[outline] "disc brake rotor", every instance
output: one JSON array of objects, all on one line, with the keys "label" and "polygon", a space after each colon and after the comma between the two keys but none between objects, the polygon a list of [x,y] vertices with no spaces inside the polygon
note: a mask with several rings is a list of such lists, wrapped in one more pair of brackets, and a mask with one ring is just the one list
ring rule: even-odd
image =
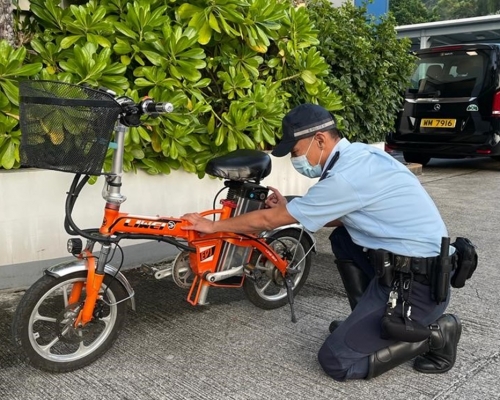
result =
[{"label": "disc brake rotor", "polygon": [[191,268],[189,261],[189,252],[183,251],[178,254],[172,264],[172,278],[175,284],[180,287],[185,289],[189,289],[193,282],[194,278],[194,274]]},{"label": "disc brake rotor", "polygon": [[69,305],[61,311],[56,319],[56,327],[55,327],[57,335],[62,342],[71,343],[78,343],[93,335],[94,331],[98,326],[95,322],[91,321],[83,326],[79,327],[75,327],[75,322],[80,313],[84,303],[80,302],[78,303],[74,303]]}]

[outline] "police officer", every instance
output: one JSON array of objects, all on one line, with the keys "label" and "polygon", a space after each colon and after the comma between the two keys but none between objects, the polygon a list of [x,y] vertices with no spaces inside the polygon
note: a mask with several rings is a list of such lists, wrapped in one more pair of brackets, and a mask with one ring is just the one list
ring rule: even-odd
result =
[{"label": "police officer", "polygon": [[[318,359],[325,372],[338,381],[349,379],[372,378],[416,357],[414,368],[423,373],[441,373],[453,368],[462,327],[457,316],[443,313],[449,301],[449,296],[437,302],[432,283],[432,271],[439,267],[438,263],[442,238],[447,236],[447,230],[435,205],[418,180],[406,167],[384,152],[372,146],[359,143],[351,143],[339,135],[334,117],[319,105],[303,104],[290,111],[282,121],[283,137],[271,154],[280,158],[291,152],[291,162],[298,172],[310,178],[321,178],[303,197],[288,201],[275,189],[266,202],[269,208],[220,221],[212,221],[195,213],[183,215],[192,225],[185,228],[207,233],[230,231],[246,233],[273,229],[280,226],[298,222],[313,232],[325,226],[335,226],[330,238],[338,270],[342,279],[352,311],[345,321],[334,321],[329,328],[331,332],[319,351]],[[380,272],[380,265],[398,267],[385,274]],[[382,255],[383,264],[376,260]],[[444,287],[449,287],[449,278]]]}]

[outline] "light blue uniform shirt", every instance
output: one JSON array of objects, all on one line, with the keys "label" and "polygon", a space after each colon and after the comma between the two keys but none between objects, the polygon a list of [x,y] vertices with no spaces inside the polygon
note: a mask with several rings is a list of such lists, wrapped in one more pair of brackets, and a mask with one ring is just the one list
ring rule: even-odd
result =
[{"label": "light blue uniform shirt", "polygon": [[314,232],[333,220],[340,219],[356,244],[371,249],[384,249],[399,255],[418,257],[430,257],[440,254],[441,237],[448,236],[446,227],[435,204],[413,173],[401,163],[380,149],[360,143],[352,143],[342,138],[331,153],[326,165],[337,150],[340,154],[339,159],[324,179],[313,185],[303,197],[294,199],[287,204],[288,212],[307,229]]}]

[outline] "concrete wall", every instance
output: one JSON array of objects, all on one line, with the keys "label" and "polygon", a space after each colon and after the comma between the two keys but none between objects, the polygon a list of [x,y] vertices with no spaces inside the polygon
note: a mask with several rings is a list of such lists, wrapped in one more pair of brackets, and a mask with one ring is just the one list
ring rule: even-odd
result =
[{"label": "concrete wall", "polygon": [[[8,171],[0,170],[0,289],[27,287],[40,276],[42,270],[55,263],[68,258],[66,244],[68,236],[63,227],[65,196],[73,178],[73,174],[43,170],[28,169],[24,170]],[[211,210],[214,196],[223,186],[221,180],[207,177],[201,180],[197,176],[180,171],[176,171],[167,176],[150,176],[140,170],[137,174],[129,173],[124,175],[122,192],[128,199],[122,206],[121,211],[141,215],[179,216],[186,212]],[[94,185],[88,185],[82,192],[75,206],[74,219],[81,228],[90,228],[100,226],[103,214],[104,201],[101,196],[103,177]],[[293,169],[288,157],[278,158],[272,157],[273,169],[270,176],[264,179],[262,184],[276,187],[284,194],[303,194],[314,181],[299,175]],[[152,262],[176,253],[176,249],[165,244],[139,242],[131,240],[120,243],[125,246],[127,266],[134,266],[146,262]]]}]

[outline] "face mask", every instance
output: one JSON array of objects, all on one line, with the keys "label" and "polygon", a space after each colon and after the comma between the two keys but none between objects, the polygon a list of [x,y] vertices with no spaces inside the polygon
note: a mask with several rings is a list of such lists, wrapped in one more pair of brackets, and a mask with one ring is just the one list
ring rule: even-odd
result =
[{"label": "face mask", "polygon": [[[307,155],[312,143],[315,140],[313,139],[310,144],[305,154],[301,156],[296,157],[292,157],[291,160],[292,164],[296,171],[305,176],[311,178],[315,178],[320,177],[322,172],[322,168],[318,159],[318,164],[314,166],[311,165],[307,159]],[[322,148],[320,158],[321,159],[323,152]]]}]

